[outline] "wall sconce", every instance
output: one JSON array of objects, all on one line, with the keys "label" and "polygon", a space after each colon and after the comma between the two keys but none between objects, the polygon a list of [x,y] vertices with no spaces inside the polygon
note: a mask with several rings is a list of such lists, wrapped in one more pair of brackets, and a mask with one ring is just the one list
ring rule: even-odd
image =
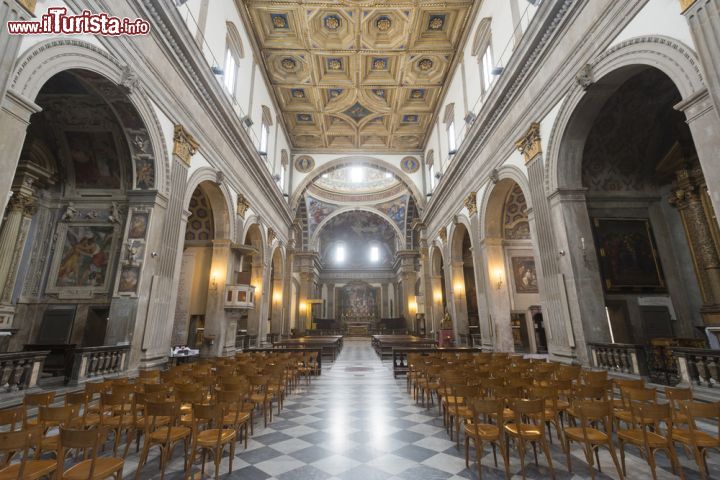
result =
[{"label": "wall sconce", "polygon": [[408,312],[413,316],[417,314],[417,310],[418,308],[417,304],[417,300],[415,296],[413,296],[409,298],[408,303]]},{"label": "wall sconce", "polygon": [[218,287],[218,279],[223,277],[222,276],[218,269],[214,269],[211,271],[210,280],[210,289],[213,291],[217,291]]},{"label": "wall sconce", "polygon": [[460,282],[456,282],[453,287],[453,289],[454,293],[459,294],[461,295],[465,293],[464,283]]},{"label": "wall sconce", "polygon": [[493,275],[496,287],[496,289],[500,290],[502,288],[503,284],[503,272],[500,268],[496,268]]},{"label": "wall sconce", "polygon": [[434,292],[434,298],[435,302],[440,303],[442,302],[442,292],[439,290],[438,290]]},{"label": "wall sconce", "polygon": [[280,303],[282,300],[282,293],[280,292],[274,292],[273,295],[273,301],[277,303]]}]

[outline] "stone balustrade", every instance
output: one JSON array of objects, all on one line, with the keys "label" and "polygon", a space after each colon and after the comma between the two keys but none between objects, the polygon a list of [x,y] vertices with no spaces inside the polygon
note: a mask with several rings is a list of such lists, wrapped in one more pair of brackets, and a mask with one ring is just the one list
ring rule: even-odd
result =
[{"label": "stone balustrade", "polygon": [[12,392],[20,390],[27,390],[36,386],[46,358],[50,351],[35,351],[33,352],[20,352],[4,353],[0,354],[0,388],[7,392]]},{"label": "stone balustrade", "polygon": [[680,380],[680,385],[694,385],[711,388],[716,388],[720,382],[720,350],[692,348],[676,348],[671,351],[677,363]]},{"label": "stone balustrade", "polygon": [[593,366],[613,372],[637,375],[646,375],[647,371],[645,355],[645,349],[642,345],[632,344],[608,343],[589,343],[592,358]]},{"label": "stone balustrade", "polygon": [[73,384],[80,384],[97,377],[105,376],[120,373],[125,371],[127,367],[127,359],[130,348],[129,344],[120,346],[105,346],[78,348],[74,351],[74,359],[72,373],[70,381]]}]

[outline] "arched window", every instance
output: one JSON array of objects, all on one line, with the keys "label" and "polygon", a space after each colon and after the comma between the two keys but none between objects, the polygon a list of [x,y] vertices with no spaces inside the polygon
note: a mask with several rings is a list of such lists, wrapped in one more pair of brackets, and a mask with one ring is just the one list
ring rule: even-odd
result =
[{"label": "arched window", "polygon": [[260,155],[267,155],[268,151],[268,147],[270,130],[270,126],[273,124],[271,111],[268,106],[262,105],[262,120],[260,136],[259,151]]},{"label": "arched window", "polygon": [[481,86],[481,90],[483,97],[488,92],[494,80],[494,76],[492,72],[494,64],[491,41],[491,18],[487,17],[481,20],[478,26],[473,44],[473,55],[477,57],[480,70]]},{"label": "arched window", "polygon": [[428,167],[429,181],[430,191],[434,190],[436,183],[435,173],[434,158],[434,151],[435,150],[431,149],[426,153],[425,162]]},{"label": "arched window", "polygon": [[449,155],[454,155],[457,151],[457,133],[455,127],[455,120],[454,103],[450,103],[445,107],[444,121],[446,128],[448,139],[448,150]]},{"label": "arched window", "polygon": [[239,61],[244,55],[241,39],[236,27],[230,22],[226,22],[227,33],[226,40],[226,46],[223,75],[223,83],[230,95],[234,97],[236,91],[237,83]]}]

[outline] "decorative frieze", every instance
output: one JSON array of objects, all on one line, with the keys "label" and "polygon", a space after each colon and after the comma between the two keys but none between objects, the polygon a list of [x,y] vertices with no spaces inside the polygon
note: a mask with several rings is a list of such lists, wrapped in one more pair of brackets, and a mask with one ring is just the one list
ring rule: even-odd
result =
[{"label": "decorative frieze", "polygon": [[191,158],[196,152],[199,146],[198,142],[194,138],[182,125],[176,123],[174,130],[174,141],[173,154],[180,158],[183,162],[189,166],[191,165]]},{"label": "decorative frieze", "polygon": [[444,227],[440,229],[438,233],[439,237],[444,244],[447,243],[447,231],[445,227]]},{"label": "decorative frieze", "polygon": [[274,241],[276,238],[276,234],[273,228],[269,227],[268,226],[267,235],[267,241],[268,245],[272,245]]},{"label": "decorative frieze", "polygon": [[540,128],[540,124],[537,122],[533,122],[527,131],[516,143],[516,147],[524,157],[526,164],[532,160],[538,155],[542,153],[541,147]]}]

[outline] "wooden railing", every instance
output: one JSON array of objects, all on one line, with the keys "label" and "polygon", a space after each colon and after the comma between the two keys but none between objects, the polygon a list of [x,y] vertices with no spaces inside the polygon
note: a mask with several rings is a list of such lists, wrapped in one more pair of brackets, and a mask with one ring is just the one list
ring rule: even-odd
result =
[{"label": "wooden railing", "polygon": [[720,382],[720,350],[676,347],[672,349],[672,353],[678,365],[678,372],[680,379],[680,383],[686,385],[694,385],[712,388],[716,388]]},{"label": "wooden railing", "polygon": [[592,358],[593,366],[613,372],[637,375],[639,376],[647,374],[645,347],[635,344],[605,343],[589,343]]},{"label": "wooden railing", "polygon": [[315,362],[317,366],[317,375],[321,375],[322,369],[322,348],[303,348],[289,347],[281,350],[276,349],[272,348],[252,348],[246,351],[249,353],[259,353],[263,352],[276,354],[275,353],[283,352],[281,353],[289,352],[310,352],[314,354]]},{"label": "wooden railing", "polygon": [[6,392],[11,392],[21,390],[26,390],[36,386],[46,358],[50,351],[34,351],[32,352],[20,352],[4,353],[0,354],[0,388]]},{"label": "wooden railing", "polygon": [[96,377],[106,376],[123,372],[127,369],[127,359],[130,348],[129,344],[120,346],[105,346],[78,348],[74,350],[74,356],[73,367],[70,382],[73,384],[83,383]]}]

